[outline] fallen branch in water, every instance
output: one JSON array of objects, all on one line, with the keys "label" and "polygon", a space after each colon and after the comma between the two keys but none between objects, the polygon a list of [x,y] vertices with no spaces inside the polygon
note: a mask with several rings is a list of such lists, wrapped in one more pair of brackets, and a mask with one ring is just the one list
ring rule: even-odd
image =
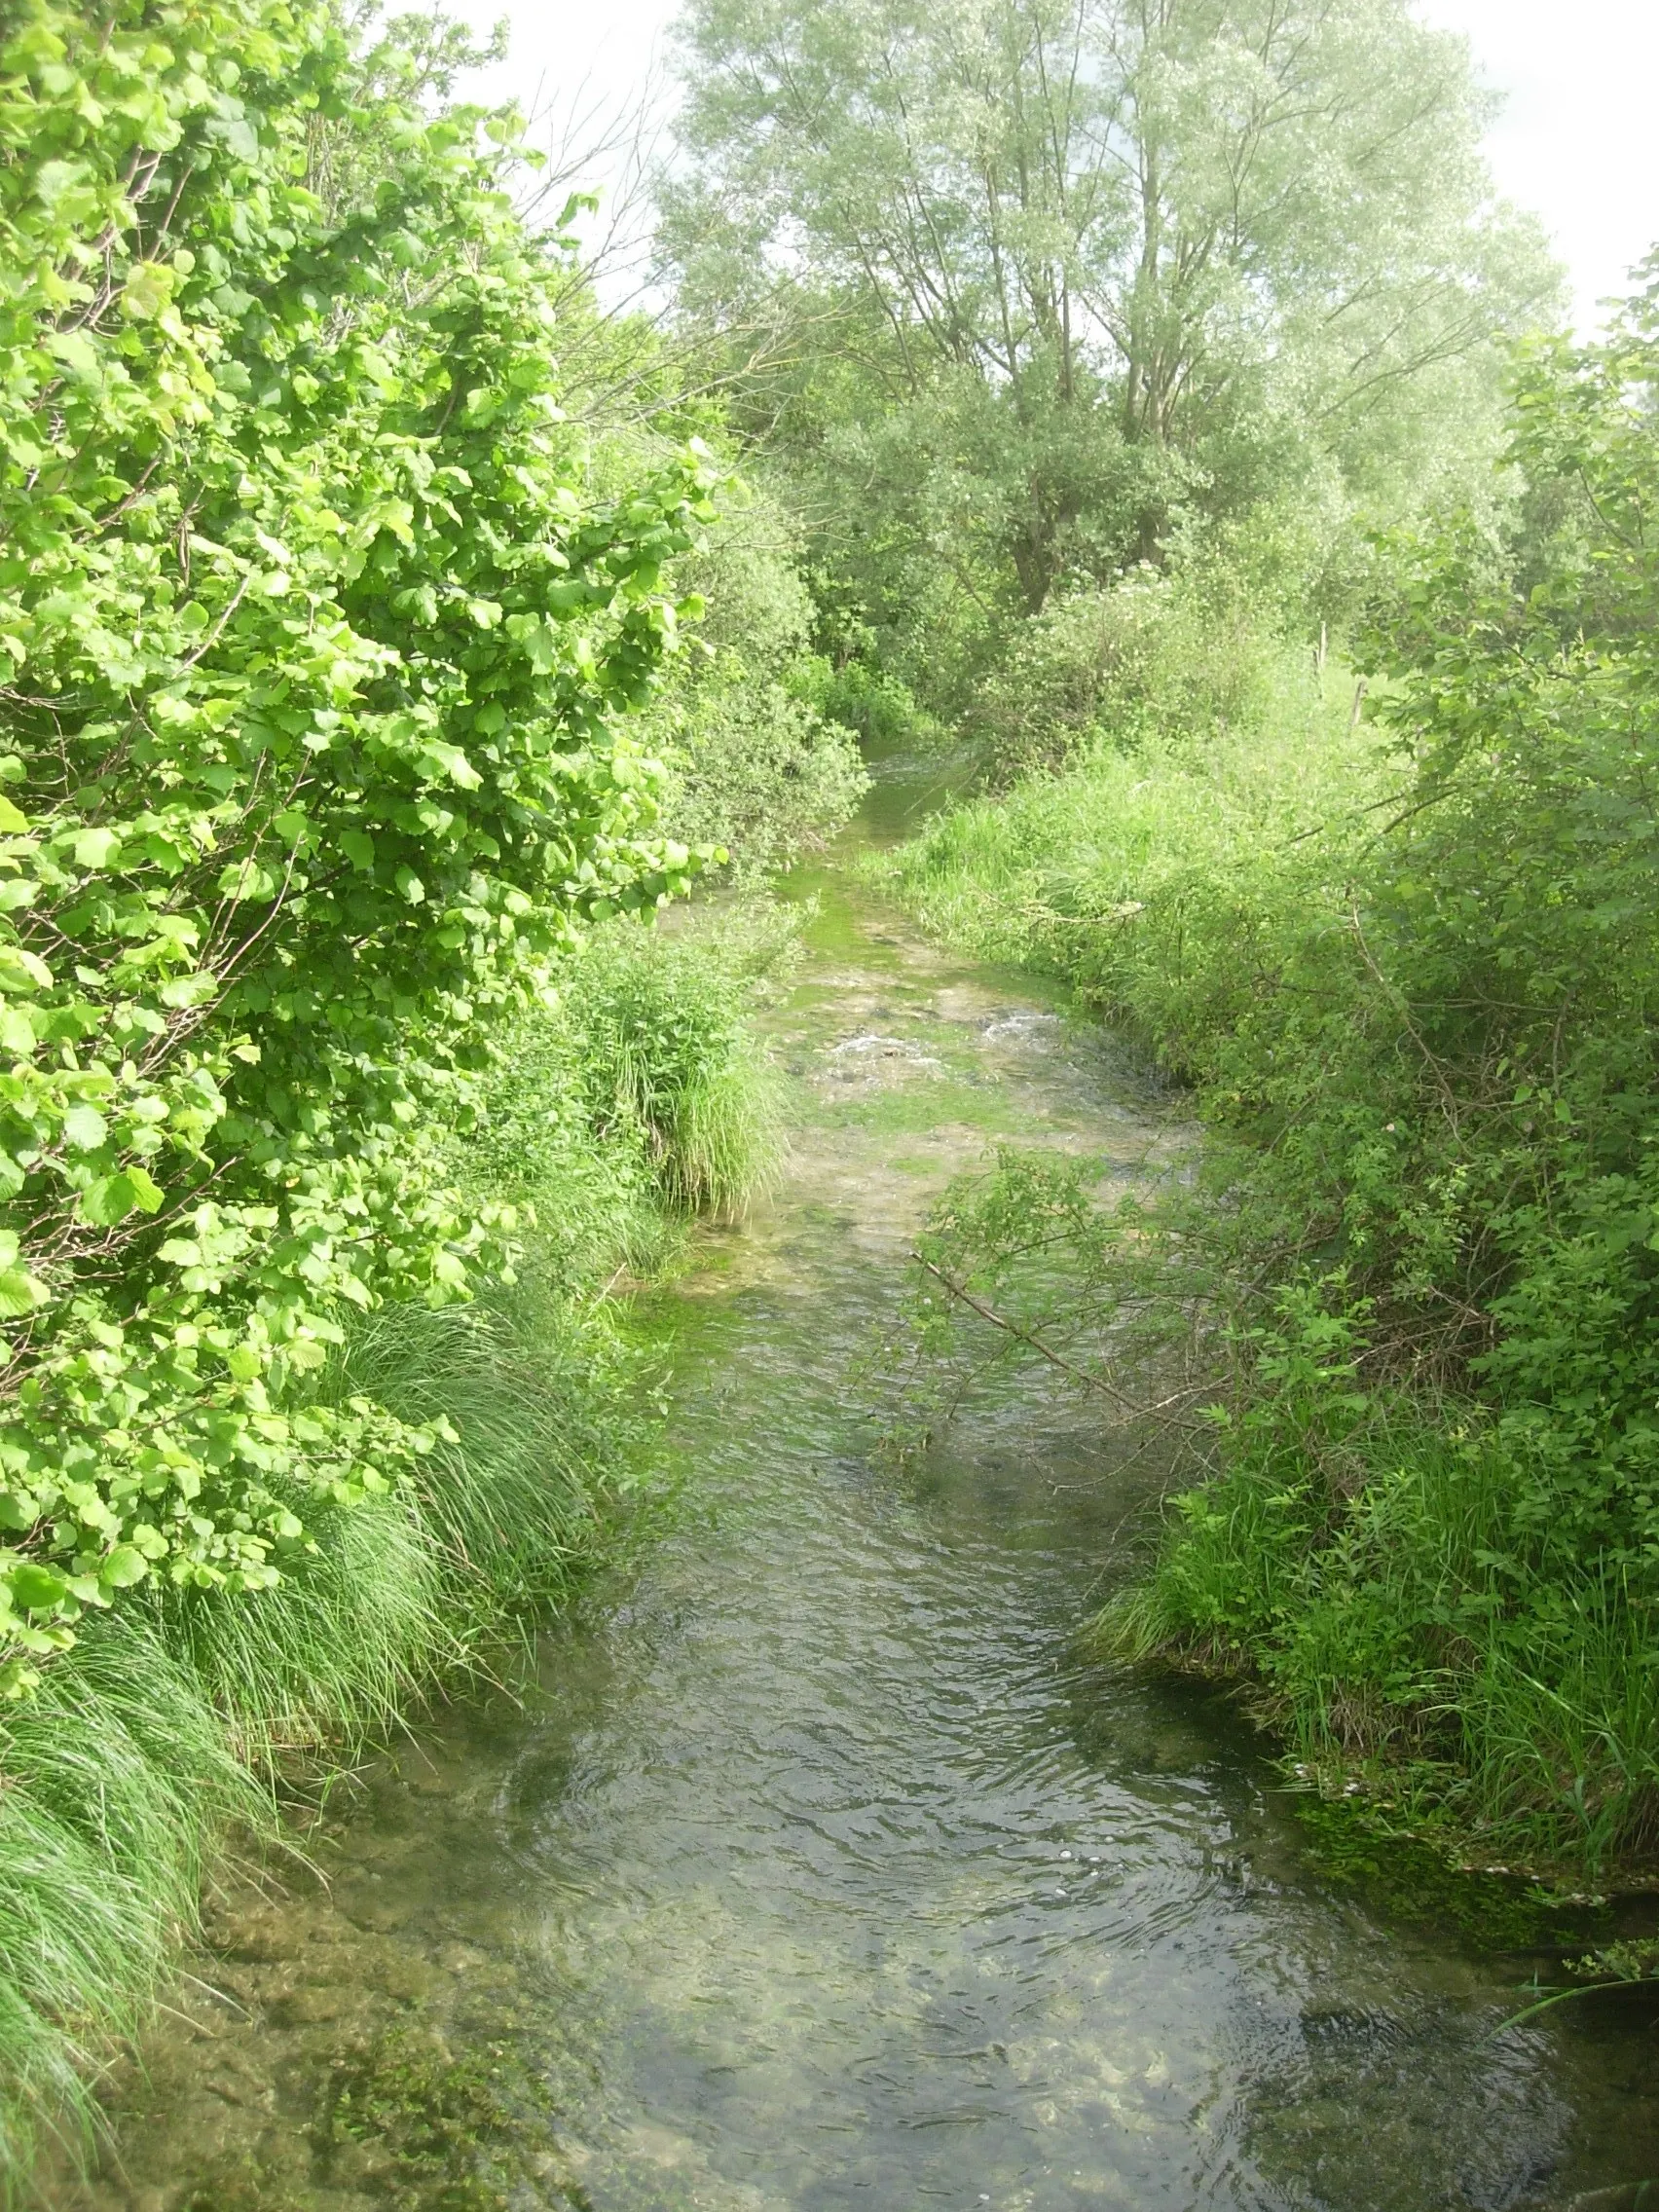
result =
[{"label": "fallen branch in water", "polygon": [[1143,1411],[1108,1382],[1064,1359],[1040,1338],[994,1311],[919,1252],[912,1251],[909,1257],[939,1280],[951,1295],[994,1327],[1037,1352],[1050,1363],[1086,1386],[1108,1396],[1129,1418],[1139,1418]]}]

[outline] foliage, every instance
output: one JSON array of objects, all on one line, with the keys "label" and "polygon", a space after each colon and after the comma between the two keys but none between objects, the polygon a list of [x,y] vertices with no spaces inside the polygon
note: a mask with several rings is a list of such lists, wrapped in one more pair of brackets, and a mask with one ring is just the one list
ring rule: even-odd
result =
[{"label": "foliage", "polygon": [[1221,579],[1164,572],[1143,564],[1111,587],[1058,595],[1015,633],[1008,652],[978,687],[968,721],[988,747],[990,772],[1000,781],[1032,768],[1058,766],[1096,743],[1124,747],[1225,737],[1229,729],[1249,722],[1262,705],[1272,655],[1256,617],[1235,590],[1203,588]]},{"label": "foliage", "polygon": [[665,1169],[644,1128],[614,1116],[618,1035],[628,1004],[649,1013],[627,1035],[659,1098],[702,1079],[725,1099],[721,1198],[739,1203],[738,1175],[770,1160],[771,1126],[737,1124],[732,1062],[764,1083],[739,1026],[759,980],[788,951],[784,924],[768,920],[657,952],[640,924],[614,922],[593,940],[593,977],[518,1030],[485,1078],[465,1164],[470,1202],[513,1202],[525,1223],[519,1280],[459,1305],[390,1304],[351,1315],[323,1366],[307,1377],[309,1413],[360,1399],[431,1440],[411,1477],[348,1505],[277,1488],[306,1506],[311,1542],[271,1588],[251,1592],[154,1578],[87,1622],[75,1646],[51,1661],[33,1697],[13,1703],[0,1725],[0,2187],[20,2193],[42,2129],[77,2135],[95,2120],[90,2085],[110,2040],[137,2028],[179,1931],[193,1925],[203,1869],[233,1835],[245,1847],[276,1835],[276,1789],[334,1772],[448,1677],[487,1667],[617,1548],[640,1496],[659,1411],[658,1378],[607,1285],[664,1253],[674,1227],[662,1211],[688,1172]]},{"label": "foliage", "polygon": [[662,808],[667,826],[686,844],[724,852],[723,880],[749,889],[825,844],[850,818],[868,782],[845,717],[838,717],[824,666],[810,651],[815,610],[797,565],[795,535],[775,500],[753,496],[747,505],[724,515],[679,570],[679,578],[706,608],[694,651],[683,657],[645,727],[671,765]]},{"label": "foliage", "polygon": [[1209,533],[1295,509],[1310,589],[1337,564],[1356,506],[1404,514],[1484,467],[1496,435],[1503,335],[1552,313],[1555,279],[1535,227],[1494,202],[1478,148],[1488,110],[1460,41],[1424,26],[1402,0],[959,1],[928,11],[888,0],[849,11],[790,0],[691,0],[683,19],[682,164],[665,200],[661,243],[686,322],[727,334],[733,416],[798,494],[829,629],[865,634],[860,651],[947,713],[1001,657],[1008,633],[1063,590],[1103,585]]},{"label": "foliage", "polygon": [[6,673],[0,734],[0,1308],[10,1327],[0,1430],[4,1684],[17,1694],[85,1607],[160,1571],[175,1584],[258,1589],[303,1553],[314,1506],[352,1499],[414,1467],[427,1440],[361,1396],[294,1405],[295,1382],[327,1361],[346,1309],[452,1299],[504,1256],[509,1216],[446,1188],[441,1131],[471,1115],[483,1034],[586,914],[653,902],[686,878],[686,851],[651,836],[651,775],[616,713],[644,699],[675,633],[662,574],[706,508],[713,470],[693,453],[598,500],[555,401],[553,299],[569,269],[563,239],[527,234],[509,208],[512,122],[419,106],[433,63],[359,55],[328,7],[255,0],[86,10],[31,0],[5,32],[0,264],[0,644]]},{"label": "foliage", "polygon": [[[584,1060],[582,1109],[599,1143],[639,1147],[660,1201],[672,1208],[739,1212],[750,1195],[773,1181],[784,1151],[777,1079],[743,1026],[754,981],[776,964],[794,933],[793,917],[723,909],[701,924],[673,934],[635,922],[618,922],[589,940],[568,985],[570,1015],[581,1035]],[[725,940],[716,952],[715,932]]]},{"label": "foliage", "polygon": [[616,1529],[659,1398],[607,1286],[659,1257],[695,1204],[738,1206],[777,1151],[769,1082],[742,1017],[785,933],[768,924],[659,947],[639,920],[686,883],[699,858],[661,828],[645,709],[677,654],[680,583],[719,472],[668,430],[598,441],[563,415],[554,356],[567,324],[595,322],[567,234],[515,217],[516,123],[446,104],[474,49],[456,26],[268,0],[115,0],[93,13],[33,0],[7,18],[0,85],[0,2194],[21,2197],[40,2133],[91,2125],[95,2066],[140,2021],[216,1850],[276,1834],[275,1783],[333,1765],[568,1593]]},{"label": "foliage", "polygon": [[1659,1494],[1654,1473],[1654,1026],[1652,515],[1659,502],[1659,299],[1646,291],[1603,346],[1531,345],[1518,366],[1511,461],[1523,487],[1500,535],[1467,514],[1390,549],[1395,595],[1380,599],[1357,651],[1374,686],[1372,736],[1328,715],[1298,748],[1286,709],[1218,750],[1096,756],[1067,774],[940,824],[897,866],[909,897],[951,929],[1057,967],[1195,1091],[1206,1133],[1202,1166],[1148,1209],[1123,1266],[1077,1279],[1097,1326],[1115,1297],[1209,1351],[1213,1412],[1202,1442],[1211,1479],[1179,1498],[1151,1578],[1115,1617],[1120,1640],[1248,1670],[1305,1757],[1392,1766],[1390,1791],[1482,1835],[1486,1850],[1565,1855],[1592,1867],[1651,1852],[1659,1833],[1659,1704],[1654,1701]]}]

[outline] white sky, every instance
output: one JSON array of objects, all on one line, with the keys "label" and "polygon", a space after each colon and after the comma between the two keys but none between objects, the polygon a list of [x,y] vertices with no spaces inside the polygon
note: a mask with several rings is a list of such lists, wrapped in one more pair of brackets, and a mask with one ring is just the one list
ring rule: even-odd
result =
[{"label": "white sky", "polygon": [[[1483,78],[1505,95],[1505,109],[1488,143],[1499,191],[1541,215],[1570,272],[1579,323],[1586,331],[1601,321],[1597,302],[1623,289],[1626,273],[1659,239],[1659,0],[1415,0],[1425,19],[1468,35]],[[512,58],[478,89],[483,97],[551,102],[567,111],[580,87],[583,106],[617,112],[632,103],[645,84],[679,0],[451,0],[458,12],[483,27],[505,14],[511,26]]]}]

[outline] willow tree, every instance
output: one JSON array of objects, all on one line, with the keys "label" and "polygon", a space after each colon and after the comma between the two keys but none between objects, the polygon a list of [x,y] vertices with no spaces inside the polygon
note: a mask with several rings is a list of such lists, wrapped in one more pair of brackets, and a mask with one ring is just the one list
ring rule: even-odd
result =
[{"label": "willow tree", "polygon": [[[1545,309],[1555,281],[1534,228],[1493,202],[1478,140],[1489,110],[1459,40],[1421,26],[1403,0],[690,0],[682,27],[686,77],[683,175],[671,195],[665,236],[690,304],[730,320],[790,298],[801,309],[795,350],[841,345],[869,368],[853,412],[909,415],[905,445],[941,455],[982,483],[981,521],[1026,608],[1038,608],[1067,570],[1157,556],[1183,512],[1246,508],[1281,480],[1321,473],[1358,485],[1493,416],[1493,338]],[[949,431],[918,434],[917,424],[943,395]]]}]

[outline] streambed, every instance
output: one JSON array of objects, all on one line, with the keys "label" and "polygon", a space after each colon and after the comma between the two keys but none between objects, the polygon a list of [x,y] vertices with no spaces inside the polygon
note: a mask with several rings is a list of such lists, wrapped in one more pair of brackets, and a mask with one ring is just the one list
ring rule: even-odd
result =
[{"label": "streambed", "polygon": [[1071,1149],[1128,1180],[1160,1171],[1183,1139],[1129,1069],[1036,987],[945,954],[830,872],[800,976],[770,1023],[800,1106],[788,1184],[742,1226],[706,1234],[696,1269],[656,1300],[653,1319],[674,1348],[673,1449],[690,1473],[690,1504],[640,1567],[545,1639],[524,1693],[457,1706],[342,1796],[310,1876],[226,1893],[166,2022],[116,2094],[117,2147],[94,2185],[55,2191],[56,2212],[795,2212],[1325,2206],[1336,2212],[1561,2206],[1659,2173],[1659,2079],[1644,2001],[1589,2000],[1496,2034],[1537,1960],[1476,1949],[1431,1916],[1400,1916],[1325,1869],[1261,1745],[1216,1695],[1078,1658],[1072,1632],[1122,1569],[1124,1528],[1144,1505],[1147,1470],[1115,1466],[1088,1412],[1041,1378],[959,1422],[918,1467],[885,1465],[854,1375],[902,1297],[909,1240],[943,1180],[1001,1135]]}]

